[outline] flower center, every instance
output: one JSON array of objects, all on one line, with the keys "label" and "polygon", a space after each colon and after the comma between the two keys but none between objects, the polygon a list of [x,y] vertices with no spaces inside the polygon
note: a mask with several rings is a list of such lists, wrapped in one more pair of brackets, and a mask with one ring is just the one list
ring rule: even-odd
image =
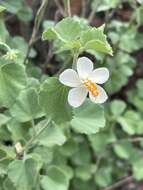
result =
[{"label": "flower center", "polygon": [[83,83],[86,88],[90,91],[92,95],[96,97],[97,96],[99,95],[99,92],[95,83],[94,83],[90,80],[86,79],[88,80],[84,80]]}]

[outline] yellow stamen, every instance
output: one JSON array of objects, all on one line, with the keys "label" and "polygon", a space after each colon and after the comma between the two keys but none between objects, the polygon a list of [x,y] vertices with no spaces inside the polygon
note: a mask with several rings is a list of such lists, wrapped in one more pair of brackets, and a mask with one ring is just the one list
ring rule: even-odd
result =
[{"label": "yellow stamen", "polygon": [[87,79],[87,81],[86,79],[83,83],[86,88],[90,91],[92,95],[96,97],[97,96],[99,95],[99,92],[97,88],[96,84],[91,81]]}]

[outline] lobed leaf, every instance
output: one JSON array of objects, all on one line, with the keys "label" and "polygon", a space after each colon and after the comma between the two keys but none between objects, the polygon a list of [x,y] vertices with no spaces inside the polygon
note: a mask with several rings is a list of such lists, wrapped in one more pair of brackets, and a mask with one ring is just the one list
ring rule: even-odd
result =
[{"label": "lobed leaf", "polygon": [[105,123],[104,112],[103,107],[92,103],[88,101],[81,106],[81,107],[74,109],[74,116],[71,122],[72,128],[76,131],[80,133],[88,134],[94,134],[98,132],[101,128],[105,127]]},{"label": "lobed leaf", "polygon": [[17,97],[22,89],[26,86],[27,80],[25,71],[25,67],[23,65],[12,63],[5,63],[0,65],[0,106],[10,107],[14,102]]},{"label": "lobed leaf", "polygon": [[42,108],[47,115],[47,116],[52,118],[56,123],[60,123],[64,122],[69,121],[72,119],[72,109],[68,104],[67,102],[68,88],[63,85],[59,82],[57,78],[51,77],[53,78],[49,78],[42,84],[40,92],[40,104]]},{"label": "lobed leaf", "polygon": [[38,94],[36,90],[37,89],[32,88],[28,88],[28,89],[23,90],[20,94],[13,106],[10,108],[10,112],[15,119],[17,119],[17,121],[24,122],[32,120],[43,116],[43,114],[41,108],[39,104],[38,98]]}]

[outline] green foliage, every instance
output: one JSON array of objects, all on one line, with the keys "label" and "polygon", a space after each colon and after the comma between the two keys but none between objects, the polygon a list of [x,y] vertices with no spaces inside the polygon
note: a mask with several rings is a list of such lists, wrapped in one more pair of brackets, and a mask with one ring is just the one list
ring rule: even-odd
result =
[{"label": "green foliage", "polygon": [[98,11],[98,12],[105,11],[109,10],[110,9],[118,7],[119,3],[120,5],[120,0],[91,0],[93,1],[92,4],[92,8]]},{"label": "green foliage", "polygon": [[15,1],[7,0],[1,0],[0,4],[5,7],[8,12],[16,14],[21,20],[27,22],[25,21],[29,21],[31,20],[33,16],[31,8],[25,5],[24,0]]},{"label": "green foliage", "polygon": [[6,64],[1,64],[0,69],[0,105],[3,106],[10,107],[14,102],[21,90],[24,89],[24,88],[26,84],[26,78],[25,67],[23,65],[12,63],[4,63]]},{"label": "green foliage", "polygon": [[86,30],[85,32],[82,28],[82,23],[81,23],[74,17],[72,18],[66,18],[61,21],[54,27],[48,27],[48,29],[43,32],[43,40],[47,40],[56,39],[60,40],[62,43],[62,47],[60,47],[60,50],[64,51],[65,50],[73,50],[78,52],[81,53],[84,51],[86,51],[95,54],[96,52],[100,52],[105,53],[112,55],[112,49],[108,42],[107,41],[106,36],[104,35],[102,27],[96,28],[95,27],[93,28],[87,25],[86,26]]},{"label": "green foliage", "polygon": [[[52,124],[46,129],[45,130],[42,134],[41,132],[41,134],[38,138],[37,140],[41,146],[42,145],[48,147],[53,147],[55,145],[63,145],[65,143],[66,139],[66,138],[63,132],[57,125],[53,124]],[[42,127],[43,123],[44,122],[40,123],[39,123],[37,127],[40,128]]]},{"label": "green foliage", "polygon": [[51,166],[48,170],[47,173],[48,171],[48,176],[43,176],[41,182],[42,188],[45,190],[57,189],[58,190],[65,190],[67,189],[69,184],[69,180],[65,173],[59,168],[55,166]]},{"label": "green foliage", "polygon": [[14,104],[10,109],[10,112],[14,118],[18,121],[23,122],[30,121],[40,117],[44,115],[43,114],[40,107],[38,99],[38,92],[33,88],[29,88],[27,89],[22,91]]},{"label": "green foliage", "polygon": [[38,174],[38,170],[37,166],[36,161],[30,158],[29,159],[23,160],[16,160],[10,163],[9,167],[8,168],[8,176],[13,183],[16,188],[23,190],[29,190],[35,186],[37,180]]},{"label": "green foliage", "polygon": [[0,5],[0,13],[4,11],[6,8]]},{"label": "green foliage", "polygon": [[101,28],[94,28],[90,29],[86,31],[81,34],[81,38],[80,38],[83,49],[84,50],[88,52],[96,54],[96,52],[100,52],[110,54],[112,55],[113,54],[111,46],[108,43],[106,37],[107,36],[103,34],[103,29]]},{"label": "green foliage", "polygon": [[59,82],[57,78],[49,78],[41,85],[40,96],[40,104],[42,108],[45,112],[47,114],[56,122],[58,123],[65,122],[71,120],[72,116],[72,111],[71,107],[67,104],[67,100],[68,88],[64,86]]},{"label": "green foliage", "polygon": [[115,100],[111,102],[111,106],[109,107],[111,107],[111,111],[114,116],[117,117],[121,115],[124,111],[126,107],[126,106],[125,102],[124,102],[120,100]]},{"label": "green foliage", "polygon": [[[66,9],[68,1],[64,0],[62,5],[58,11],[54,1],[49,1],[48,9],[42,6],[37,12],[38,7],[42,1],[38,3],[24,0],[0,0],[0,190],[98,190],[105,189],[115,184],[118,186],[118,180],[124,180],[126,176],[132,176],[134,180],[125,185],[116,188],[130,190],[134,184],[133,188],[137,189],[136,183],[143,180],[143,83],[142,75],[143,75],[142,61],[143,37],[142,29],[143,25],[143,4],[142,0],[125,0],[121,1],[117,0],[95,0],[85,1],[87,4],[80,7],[80,1],[78,1],[82,16],[66,16],[68,11]],[[70,89],[59,82],[59,74],[67,68],[76,68],[77,58],[83,56],[89,57],[95,63],[96,67],[107,67],[110,73],[110,78],[104,87],[109,95],[109,98],[106,104],[102,105],[95,104],[87,98],[83,105],[77,108],[72,108],[68,103],[68,94]],[[71,3],[72,7],[71,12],[73,13],[75,3]],[[27,40],[32,36],[31,41]],[[35,34],[31,34],[33,30]]]},{"label": "green foliage", "polygon": [[84,105],[74,110],[74,116],[71,122],[72,128],[80,133],[89,134],[89,135],[92,134],[96,133],[102,128],[105,126],[105,120],[104,116],[103,107],[99,106],[87,101]]}]

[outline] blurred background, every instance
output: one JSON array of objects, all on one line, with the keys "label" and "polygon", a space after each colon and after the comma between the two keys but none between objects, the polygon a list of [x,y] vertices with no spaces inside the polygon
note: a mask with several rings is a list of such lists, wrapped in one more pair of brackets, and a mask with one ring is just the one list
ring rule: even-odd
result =
[{"label": "blurred background", "polygon": [[[114,53],[113,57],[99,54],[94,55],[89,53],[83,53],[83,55],[89,57],[97,66],[105,66],[109,68],[111,76],[109,81],[105,86],[110,98],[105,107],[105,111],[107,121],[105,129],[99,133],[87,137],[73,133],[72,137],[67,143],[57,150],[57,162],[67,163],[74,171],[74,178],[71,180],[70,189],[74,190],[143,190],[143,0],[70,0],[70,5],[71,15],[84,25],[88,23],[92,26],[98,27],[105,24],[105,33],[107,34],[109,42],[113,48]],[[6,7],[6,11],[0,14],[0,38],[8,44],[11,48],[20,50],[22,53],[23,61],[29,50],[28,56],[30,64],[26,67],[29,75],[38,78],[46,76],[53,76],[59,74],[64,67],[64,61],[67,60],[66,65],[71,66],[72,58],[69,52],[65,52],[55,53],[58,48],[58,43],[50,41],[42,41],[41,36],[44,29],[54,25],[63,18],[67,16],[67,0],[49,0],[41,18],[34,42],[30,43],[31,36],[35,23],[36,14],[42,2],[41,0],[0,0],[0,5]]]}]

